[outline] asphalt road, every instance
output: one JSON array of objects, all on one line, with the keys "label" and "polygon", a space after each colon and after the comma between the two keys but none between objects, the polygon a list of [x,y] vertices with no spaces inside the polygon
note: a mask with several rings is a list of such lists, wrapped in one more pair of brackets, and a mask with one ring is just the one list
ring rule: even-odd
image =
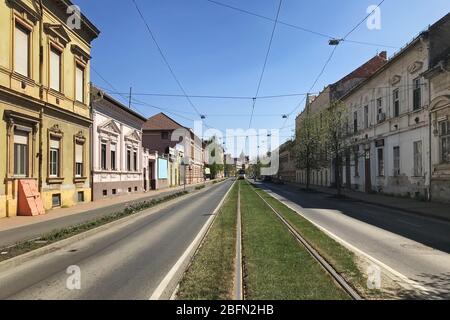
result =
[{"label": "asphalt road", "polygon": [[[54,252],[37,258],[0,275],[0,299],[103,299],[149,299],[153,292],[167,273],[190,244],[199,232],[230,187],[233,181],[226,181],[207,190],[193,195],[152,214],[141,216],[119,226],[97,234]],[[73,265],[80,268],[81,282],[81,290],[68,290],[66,281],[71,278],[66,272],[68,267]]]},{"label": "asphalt road", "polygon": [[[184,191],[182,190],[168,190],[158,194],[141,198],[103,207],[90,210],[82,213],[65,216],[50,220],[23,226],[7,230],[0,231],[0,249],[19,242],[37,238],[38,237],[55,230],[79,224],[92,220],[98,219],[116,212],[120,212],[130,205],[154,199],[158,199]],[[195,186],[186,186],[186,191],[195,191]]]},{"label": "asphalt road", "polygon": [[430,297],[450,299],[450,222],[434,219],[387,208],[376,205],[372,205],[349,199],[341,199],[322,193],[306,193],[290,186],[267,184],[259,184],[264,188],[268,189],[299,206],[299,210],[308,218],[357,248],[375,258],[426,288]]}]

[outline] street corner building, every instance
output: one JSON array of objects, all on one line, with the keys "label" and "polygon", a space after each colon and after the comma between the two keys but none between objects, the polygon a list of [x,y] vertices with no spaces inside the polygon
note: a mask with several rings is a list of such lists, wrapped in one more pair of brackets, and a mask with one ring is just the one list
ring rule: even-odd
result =
[{"label": "street corner building", "polygon": [[93,124],[92,129],[92,177],[93,201],[108,197],[146,191],[149,185],[148,168],[147,164],[151,156],[142,148],[142,126],[145,122],[146,118],[116,100],[93,85],[91,91],[91,103]]},{"label": "street corner building", "polygon": [[89,163],[90,129],[91,123],[89,101],[90,57],[91,43],[99,34],[99,30],[81,14],[78,18],[79,24],[75,29],[67,24],[71,16],[67,12],[71,2],[66,0],[20,1],[5,0],[0,2],[0,134],[0,174],[4,179],[0,187],[0,217],[43,214],[46,210],[56,207],[71,206],[81,202],[90,201],[90,167]]},{"label": "street corner building", "polygon": [[143,126],[143,146],[151,152],[157,152],[159,156],[157,163],[157,172],[155,166],[150,166],[150,170],[155,173],[154,178],[158,188],[165,188],[178,185],[200,183],[204,181],[204,165],[202,141],[191,129],[183,126],[162,112],[149,118]]}]

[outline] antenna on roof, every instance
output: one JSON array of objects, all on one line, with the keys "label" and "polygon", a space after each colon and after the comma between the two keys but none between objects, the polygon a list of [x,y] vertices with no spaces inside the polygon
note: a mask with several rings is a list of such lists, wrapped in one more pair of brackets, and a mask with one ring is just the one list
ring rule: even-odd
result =
[{"label": "antenna on roof", "polygon": [[129,100],[129,104],[128,106],[131,110],[131,105],[132,91],[132,87],[130,87]]}]

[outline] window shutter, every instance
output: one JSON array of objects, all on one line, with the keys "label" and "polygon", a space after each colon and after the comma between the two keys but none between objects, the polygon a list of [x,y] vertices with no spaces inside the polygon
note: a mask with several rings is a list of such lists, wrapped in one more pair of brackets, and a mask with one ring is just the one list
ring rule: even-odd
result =
[{"label": "window shutter", "polygon": [[83,163],[83,145],[79,144],[76,144],[75,147],[75,162],[78,163]]},{"label": "window shutter", "polygon": [[61,72],[60,74],[61,60],[61,54],[57,51],[55,49],[51,49],[50,54],[50,85],[51,89],[53,89],[57,91],[60,91],[60,78]]},{"label": "window shutter", "polygon": [[78,66],[76,68],[76,100],[80,102],[84,102],[84,70]]},{"label": "window shutter", "polygon": [[25,76],[29,77],[29,67],[28,63],[29,57],[29,32],[19,25],[16,25],[15,30],[15,36],[14,41],[15,39],[14,62],[14,70],[19,73]]},{"label": "window shutter", "polygon": [[16,130],[14,133],[14,143],[16,144],[20,144],[27,145],[28,143],[28,133],[24,131],[20,131]]},{"label": "window shutter", "polygon": [[51,139],[50,142],[50,148],[55,149],[59,149],[60,147],[60,140],[58,139]]}]

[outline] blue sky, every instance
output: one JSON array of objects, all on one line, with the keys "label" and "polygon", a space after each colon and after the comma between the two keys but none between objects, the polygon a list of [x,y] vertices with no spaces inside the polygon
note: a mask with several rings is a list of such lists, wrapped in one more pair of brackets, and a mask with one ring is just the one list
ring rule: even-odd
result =
[{"label": "blue sky", "polygon": [[[202,0],[136,0],[174,71],[189,95],[239,96],[254,97],[274,22],[245,14]],[[128,92],[130,85],[135,93],[157,93],[182,94],[163,61],[150,37],[131,0],[76,0],[82,11],[101,31],[100,37],[93,42],[92,66],[120,92]],[[265,96],[307,92],[327,59],[332,49],[325,38],[278,24],[275,32],[273,42],[259,96]],[[364,22],[348,39],[399,47],[403,46],[428,25],[433,23],[450,11],[450,0],[386,0],[381,7],[381,30],[369,30]],[[313,1],[283,0],[279,20],[341,38],[363,18],[369,5],[378,4],[380,0],[317,0]],[[205,114],[207,124],[222,130],[229,128],[248,128],[252,104],[252,100],[208,99],[192,98],[193,102],[201,114]],[[397,49],[348,43],[342,43],[313,91],[318,93],[327,83],[333,83],[379,52],[386,49],[390,57]],[[252,128],[281,128],[285,122],[281,115],[291,112],[301,100],[302,96],[257,100]],[[187,126],[193,126],[191,119],[200,118],[183,97],[134,96],[138,100],[178,113],[168,115]],[[275,18],[279,0],[218,0],[224,3],[270,17]],[[280,134],[285,141],[292,133],[295,113],[287,120],[286,127]],[[147,117],[161,111],[150,107],[134,104],[135,108]],[[99,76],[92,72],[92,82],[106,89],[112,90]]]}]

